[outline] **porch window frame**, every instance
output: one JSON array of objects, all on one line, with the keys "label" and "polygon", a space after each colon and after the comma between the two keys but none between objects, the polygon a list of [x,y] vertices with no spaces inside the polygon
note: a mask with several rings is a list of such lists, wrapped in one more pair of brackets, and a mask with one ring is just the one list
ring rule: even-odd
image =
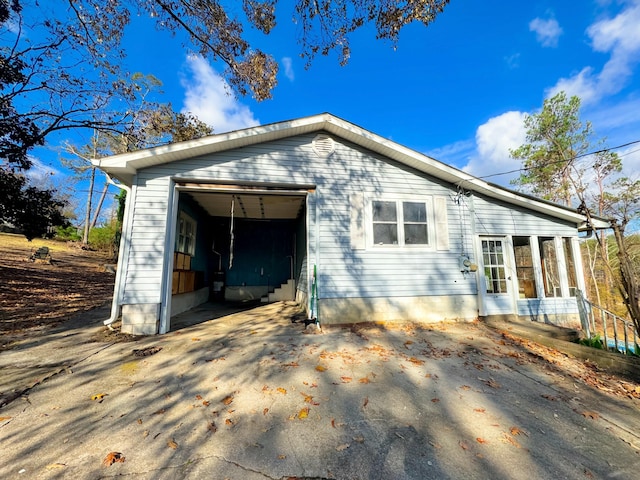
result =
[{"label": "porch window frame", "polygon": [[181,253],[192,256],[195,255],[197,227],[197,221],[188,214],[182,210],[179,213],[176,227],[175,251]]}]

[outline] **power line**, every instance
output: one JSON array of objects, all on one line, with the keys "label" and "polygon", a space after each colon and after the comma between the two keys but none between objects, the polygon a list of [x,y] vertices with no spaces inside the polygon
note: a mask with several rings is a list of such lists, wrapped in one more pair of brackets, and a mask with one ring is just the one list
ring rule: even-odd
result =
[{"label": "power line", "polygon": [[[623,144],[613,147],[606,148],[599,150],[591,152],[584,153],[576,156],[568,160],[559,160],[547,163],[542,165],[542,167],[550,166],[555,164],[566,163],[585,157],[623,148],[632,145],[640,143],[640,139]],[[526,167],[516,169],[512,170],[478,177],[476,178],[482,179],[515,173],[532,169],[533,167],[528,168]],[[634,151],[632,152],[628,152],[628,154],[636,152]]]}]

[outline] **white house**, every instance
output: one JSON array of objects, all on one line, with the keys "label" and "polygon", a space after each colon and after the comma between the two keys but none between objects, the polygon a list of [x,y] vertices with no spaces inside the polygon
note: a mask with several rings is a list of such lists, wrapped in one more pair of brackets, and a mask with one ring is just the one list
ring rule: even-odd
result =
[{"label": "white house", "polygon": [[[171,329],[171,316],[206,301],[244,302],[254,300],[296,299],[322,325],[369,321],[408,321],[423,322],[503,316],[566,325],[579,324],[575,291],[584,290],[578,231],[587,230],[586,218],[577,211],[493,185],[327,113],[94,160],[94,164],[121,183],[128,192],[111,319],[122,317],[122,331],[137,334],[165,333]],[[607,227],[604,223],[588,227]]]}]

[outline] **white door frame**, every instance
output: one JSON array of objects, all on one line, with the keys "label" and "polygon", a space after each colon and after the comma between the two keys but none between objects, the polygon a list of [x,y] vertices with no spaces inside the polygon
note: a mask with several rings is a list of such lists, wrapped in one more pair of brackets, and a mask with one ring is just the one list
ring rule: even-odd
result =
[{"label": "white door frame", "polygon": [[[481,235],[477,237],[477,247],[479,268],[478,269],[478,280],[479,312],[480,316],[512,314],[517,314],[517,278],[515,268],[515,261],[513,251],[513,246],[511,236],[507,235]],[[487,283],[485,273],[485,259],[482,246],[483,241],[496,241],[501,242],[502,248],[502,266],[504,270],[505,280],[506,292],[493,294],[487,292]]]}]

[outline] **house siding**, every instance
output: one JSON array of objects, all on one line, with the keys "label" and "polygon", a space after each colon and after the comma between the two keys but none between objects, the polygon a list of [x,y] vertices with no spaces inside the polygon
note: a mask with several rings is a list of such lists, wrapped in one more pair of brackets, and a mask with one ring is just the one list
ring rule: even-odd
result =
[{"label": "house siding", "polygon": [[[318,268],[318,295],[327,313],[326,322],[357,321],[359,317],[341,318],[339,306],[347,299],[352,299],[361,320],[375,320],[384,299],[390,299],[394,312],[425,312],[439,304],[447,305],[449,315],[437,310],[439,318],[473,318],[477,315],[478,275],[460,272],[460,255],[474,256],[474,235],[532,235],[547,232],[554,235],[575,235],[575,227],[531,212],[482,197],[466,197],[459,194],[458,188],[336,137],[334,153],[327,158],[320,158],[311,147],[315,133],[236,149],[152,167],[137,173],[131,248],[123,292],[123,303],[161,303],[163,261],[170,194],[171,179],[236,183],[251,182],[315,185],[316,189],[307,195],[308,254],[304,259],[299,288],[303,298],[307,298],[307,278],[311,278],[314,265]],[[402,246],[373,247],[370,240],[355,243],[352,237],[354,198],[363,199],[365,214],[361,229],[367,236],[367,206],[372,199],[413,197],[437,199],[439,207],[446,206],[445,212],[430,216],[432,237],[428,247]]]},{"label": "house siding", "polygon": [[140,175],[134,193],[132,223],[127,265],[122,296],[122,304],[161,304],[162,288],[162,281],[165,252],[166,226],[168,210],[169,186],[169,178],[150,178]]}]

